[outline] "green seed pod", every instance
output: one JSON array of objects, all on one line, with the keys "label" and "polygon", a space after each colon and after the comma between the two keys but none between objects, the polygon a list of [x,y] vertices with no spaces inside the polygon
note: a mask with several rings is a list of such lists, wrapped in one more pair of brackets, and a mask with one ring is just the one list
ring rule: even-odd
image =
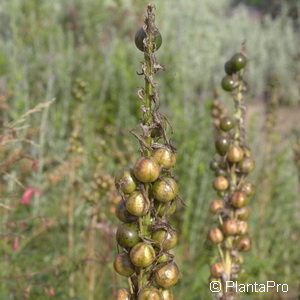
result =
[{"label": "green seed pod", "polygon": [[175,213],[177,206],[177,205],[176,201],[170,201],[166,203],[163,203],[159,201],[155,201],[155,203],[154,204],[157,212],[160,217],[165,216],[167,217],[172,215]]},{"label": "green seed pod", "polygon": [[114,263],[114,268],[117,273],[121,275],[126,277],[130,277],[135,271],[134,266],[131,262],[128,253],[124,252],[120,252],[116,257]]},{"label": "green seed pod", "polygon": [[220,129],[226,132],[227,132],[234,128],[235,124],[235,123],[234,119],[233,119],[229,117],[223,117],[220,122]]},{"label": "green seed pod", "polygon": [[249,157],[245,157],[244,159],[239,162],[238,166],[241,172],[247,174],[253,171],[255,167],[255,163],[253,159]]},{"label": "green seed pod", "polygon": [[169,149],[163,148],[159,148],[155,150],[153,154],[153,158],[155,159],[160,166],[166,169],[169,169],[175,166],[176,162],[176,154]]},{"label": "green seed pod", "polygon": [[163,202],[167,202],[173,200],[178,194],[178,186],[176,182],[173,178],[169,177],[163,177],[154,183],[152,187],[152,193],[154,198],[158,201]]},{"label": "green seed pod", "polygon": [[140,181],[144,183],[150,183],[155,181],[159,177],[160,171],[160,167],[156,161],[151,157],[142,157],[137,160],[133,169],[134,174],[136,178]]},{"label": "green seed pod", "polygon": [[239,71],[245,67],[247,63],[247,58],[241,53],[236,53],[231,59],[231,67],[234,72],[238,72]]},{"label": "green seed pod", "polygon": [[119,219],[121,221],[125,223],[135,222],[137,221],[137,217],[129,213],[127,209],[126,210],[125,202],[124,200],[120,200],[116,208],[116,215]]},{"label": "green seed pod", "polygon": [[125,224],[120,224],[118,227],[116,235],[116,239],[119,245],[125,248],[130,248],[137,244],[140,240],[138,232],[138,227],[136,224],[132,223],[123,223]]},{"label": "green seed pod", "polygon": [[224,69],[227,75],[233,75],[234,73],[234,71],[232,67],[232,63],[230,59],[229,61],[226,62],[224,66]]},{"label": "green seed pod", "polygon": [[163,229],[158,229],[160,230],[156,230],[152,235],[152,238],[162,250],[169,250],[173,248],[177,245],[178,240],[178,236],[176,232],[176,231],[171,230],[167,231]]},{"label": "green seed pod", "polygon": [[227,91],[231,92],[232,91],[236,88],[237,88],[238,84],[238,82],[233,79],[234,78],[228,75],[226,75],[222,80],[221,85],[224,90]]},{"label": "green seed pod", "polygon": [[153,286],[148,286],[144,288],[143,288],[139,294],[138,296],[138,300],[163,300],[161,292],[155,287]]},{"label": "green seed pod", "polygon": [[216,171],[219,167],[219,165],[218,161],[214,160],[213,159],[210,163],[210,168],[212,171]]},{"label": "green seed pod", "polygon": [[169,263],[156,270],[154,275],[156,283],[163,288],[167,289],[173,286],[178,282],[179,278],[179,270],[177,265],[173,262],[172,262],[170,263]]},{"label": "green seed pod", "polygon": [[169,261],[170,261],[170,255],[166,252],[163,253],[158,257],[156,262],[159,264],[161,263],[165,263]]},{"label": "green seed pod", "polygon": [[148,213],[149,207],[150,205],[149,204],[141,192],[136,192],[132,194],[131,194],[127,200],[126,203],[126,208],[130,214],[134,215],[139,217],[144,216]]},{"label": "green seed pod", "polygon": [[130,252],[130,257],[133,264],[138,267],[143,268],[147,267],[152,264],[155,259],[156,256],[154,248],[149,244],[143,243],[145,242],[140,242],[133,247]]},{"label": "green seed pod", "polygon": [[115,176],[115,182],[116,188],[121,190],[123,193],[128,194],[129,194],[135,191],[136,189],[136,183],[131,169],[127,168],[122,170]]},{"label": "green seed pod", "polygon": [[225,137],[221,136],[220,136],[216,139],[215,144],[216,149],[220,155],[225,155],[229,147],[230,143],[229,139]]},{"label": "green seed pod", "polygon": [[[135,44],[138,49],[143,52],[145,51],[145,48],[144,41],[147,37],[147,35],[142,26],[136,33],[135,38]],[[162,37],[159,31],[157,29],[153,34],[153,44],[155,45],[153,50],[155,51],[159,49],[162,43]]]}]

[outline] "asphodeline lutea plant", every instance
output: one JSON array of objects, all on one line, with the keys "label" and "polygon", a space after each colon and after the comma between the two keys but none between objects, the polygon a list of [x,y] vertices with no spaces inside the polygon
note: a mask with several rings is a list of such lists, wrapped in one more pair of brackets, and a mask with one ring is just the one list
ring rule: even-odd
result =
[{"label": "asphodeline lutea plant", "polygon": [[162,43],[162,37],[155,24],[154,6],[150,4],[147,8],[147,13],[143,27],[138,30],[135,36],[135,43],[137,48],[145,54],[140,75],[144,76],[145,86],[137,92],[142,104],[142,119],[139,125],[139,131],[130,130],[139,142],[141,155],[137,160],[132,168],[123,169],[115,177],[116,186],[122,197],[116,209],[116,215],[123,223],[118,226],[116,236],[117,242],[121,249],[114,261],[114,267],[117,273],[128,278],[129,289],[118,289],[117,300],[136,299],[169,300],[174,299],[171,289],[179,279],[180,273],[171,250],[176,246],[178,239],[177,231],[170,225],[168,218],[175,212],[179,198],[179,192],[177,183],[171,171],[176,163],[176,150],[167,136],[167,130],[168,121],[159,111],[159,98],[154,76],[162,67],[156,60],[155,53],[160,47]]},{"label": "asphodeline lutea plant", "polygon": [[221,103],[217,100],[213,102],[211,113],[214,119],[215,132],[216,134],[215,146],[217,154],[211,163],[211,168],[215,174],[213,186],[218,195],[218,199],[213,200],[210,205],[210,211],[215,216],[218,223],[215,227],[210,229],[208,235],[209,240],[218,247],[218,260],[211,264],[210,269],[210,281],[219,281],[222,288],[216,299],[235,299],[234,290],[226,290],[226,282],[231,281],[237,281],[241,272],[241,265],[243,261],[242,252],[249,251],[251,247],[251,239],[248,234],[248,219],[250,211],[247,205],[249,197],[253,194],[254,190],[253,186],[247,179],[248,174],[253,171],[255,164],[248,146],[246,143],[245,118],[246,108],[244,102],[244,95],[246,90],[246,86],[243,77],[244,71],[247,63],[247,59],[244,48],[242,51],[234,55],[225,65],[225,70],[226,74],[221,83],[223,90],[231,93],[234,105],[234,116],[227,115]]}]

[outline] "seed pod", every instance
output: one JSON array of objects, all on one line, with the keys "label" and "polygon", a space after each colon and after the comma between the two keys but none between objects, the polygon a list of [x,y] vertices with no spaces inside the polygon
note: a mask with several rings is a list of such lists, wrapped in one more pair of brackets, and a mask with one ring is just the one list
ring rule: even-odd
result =
[{"label": "seed pod", "polygon": [[216,149],[220,155],[225,155],[229,147],[229,143],[230,143],[228,138],[221,136],[219,136],[216,140],[215,145]]},{"label": "seed pod", "polygon": [[244,236],[240,237],[237,241],[237,247],[239,251],[249,251],[251,249],[252,245],[251,238],[248,236]]},{"label": "seed pod", "polygon": [[156,261],[158,263],[156,264],[165,263],[169,261],[170,261],[171,257],[168,252],[165,252],[163,253],[158,257]]},{"label": "seed pod", "polygon": [[116,239],[119,245],[125,248],[130,248],[137,244],[140,240],[138,232],[138,227],[136,224],[132,223],[123,223],[125,224],[120,224],[118,227],[116,235]]},{"label": "seed pod", "polygon": [[236,215],[239,220],[244,220],[248,219],[248,218],[250,214],[250,208],[248,207],[242,207],[236,210]]},{"label": "seed pod", "polygon": [[175,166],[176,162],[176,154],[169,149],[163,148],[159,148],[155,150],[153,154],[153,158],[155,159],[160,166],[166,169],[169,169]]},{"label": "seed pod", "polygon": [[217,176],[219,177],[216,177],[213,183],[213,188],[214,186],[215,190],[219,191],[223,191],[227,190],[228,186],[229,188],[229,183],[227,179],[226,178],[222,176]]},{"label": "seed pod", "polygon": [[229,117],[223,117],[220,122],[220,129],[226,132],[227,132],[234,128],[235,124],[235,123],[234,119],[233,119]]},{"label": "seed pod", "polygon": [[213,159],[210,163],[210,168],[212,171],[216,171],[219,167],[219,165],[218,161],[214,160]]},{"label": "seed pod", "polygon": [[140,217],[146,215],[149,209],[149,204],[146,200],[141,192],[136,192],[132,194],[131,194],[129,198],[127,199],[126,204],[126,208],[130,214]]},{"label": "seed pod", "polygon": [[238,165],[239,168],[241,172],[247,174],[253,171],[255,167],[255,163],[253,159],[249,157],[246,157],[240,161]]},{"label": "seed pod", "polygon": [[[147,37],[147,35],[143,27],[142,27],[136,32],[135,39],[135,44],[138,49],[143,52],[145,51],[145,46],[144,41]],[[153,34],[153,41],[154,45],[155,45],[153,50],[155,51],[159,49],[162,43],[162,37],[159,31],[157,30],[155,30]]]},{"label": "seed pod", "polygon": [[163,300],[161,292],[155,287],[153,286],[148,286],[144,288],[143,288],[139,294],[138,296],[138,300]]},{"label": "seed pod", "polygon": [[248,231],[248,223],[245,221],[239,221],[237,222],[238,230],[238,234],[243,235],[245,235]]},{"label": "seed pod", "polygon": [[136,178],[140,181],[144,183],[150,183],[155,181],[159,176],[160,172],[160,168],[157,162],[151,157],[142,157],[137,160],[133,169],[134,174]]},{"label": "seed pod", "polygon": [[238,230],[237,221],[233,219],[227,219],[223,224],[223,231],[225,234],[226,235],[233,235],[237,234]]},{"label": "seed pod", "polygon": [[116,300],[130,300],[131,298],[130,292],[126,289],[123,288],[119,289],[118,289],[117,293]]},{"label": "seed pod", "polygon": [[230,199],[230,203],[236,208],[240,208],[246,205],[248,201],[246,194],[242,192],[238,191],[233,193]]},{"label": "seed pod", "polygon": [[121,170],[115,177],[115,184],[117,189],[120,189],[123,193],[128,194],[129,194],[135,191],[136,189],[136,184],[135,179],[132,173],[132,170],[128,168]]},{"label": "seed pod", "polygon": [[209,239],[214,243],[217,243],[215,244],[222,242],[224,238],[222,231],[218,228],[214,228],[210,229],[210,230],[208,234]]},{"label": "seed pod", "polygon": [[114,268],[117,273],[121,275],[126,277],[130,277],[135,271],[134,266],[131,262],[128,253],[124,252],[120,252],[116,257],[114,263]]},{"label": "seed pod", "polygon": [[174,295],[172,291],[173,290],[167,289],[165,289],[161,291],[162,297],[163,300],[174,300]]},{"label": "seed pod", "polygon": [[243,184],[241,188],[241,191],[245,193],[248,197],[249,196],[253,195],[254,191],[254,187],[253,187],[252,183],[248,182],[247,182],[243,183]]},{"label": "seed pod", "polygon": [[178,186],[176,182],[173,178],[169,177],[164,177],[154,183],[152,187],[152,192],[153,196],[157,201],[166,202],[173,200],[178,194]]},{"label": "seed pod", "polygon": [[176,232],[177,231],[169,230],[169,231],[162,229],[158,229],[160,230],[156,230],[152,235],[152,238],[158,245],[162,250],[169,250],[173,248],[177,245],[178,240],[178,236]]},{"label": "seed pod", "polygon": [[215,176],[221,176],[225,177],[227,174],[226,170],[220,168],[215,171]]},{"label": "seed pod", "polygon": [[218,213],[220,210],[224,208],[224,202],[221,200],[216,199],[218,200],[213,200],[210,205],[210,209],[209,207],[211,213],[214,214]]},{"label": "seed pod", "polygon": [[178,282],[179,278],[179,271],[178,267],[174,261],[163,266],[155,271],[155,275],[154,275],[156,283],[163,288],[167,289],[173,286]]},{"label": "seed pod", "polygon": [[217,278],[221,277],[224,272],[224,267],[223,263],[219,262],[212,264],[210,268],[211,277],[212,276]]},{"label": "seed pod", "polygon": [[227,154],[227,160],[232,163],[236,163],[242,160],[244,154],[242,148],[238,146],[233,145],[229,147]]},{"label": "seed pod", "polygon": [[177,206],[176,201],[170,201],[166,203],[162,203],[162,202],[157,201],[154,203],[156,210],[156,211],[160,217],[165,216],[170,216],[175,213]]},{"label": "seed pod", "polygon": [[238,86],[238,82],[232,77],[228,75],[227,75],[223,77],[221,84],[222,88],[226,91],[230,91],[230,92],[234,90]]},{"label": "seed pod", "polygon": [[120,200],[116,208],[116,215],[122,222],[126,223],[135,222],[137,221],[137,217],[129,213],[127,209],[126,210],[125,202],[124,200]]},{"label": "seed pod", "polygon": [[143,242],[140,242],[133,247],[130,252],[130,257],[133,264],[138,267],[143,268],[144,268],[152,264],[155,259],[156,256],[155,251],[151,245]]},{"label": "seed pod", "polygon": [[234,72],[238,72],[239,71],[245,67],[247,63],[247,58],[241,53],[236,53],[231,59],[231,67]]}]

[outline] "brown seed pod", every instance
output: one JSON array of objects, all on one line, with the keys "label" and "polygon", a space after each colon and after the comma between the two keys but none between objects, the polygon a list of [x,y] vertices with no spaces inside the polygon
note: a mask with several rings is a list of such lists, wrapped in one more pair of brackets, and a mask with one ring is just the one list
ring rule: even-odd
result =
[{"label": "brown seed pod", "polygon": [[237,222],[238,230],[238,234],[243,235],[245,235],[248,231],[248,223],[245,221],[241,221],[243,220]]},{"label": "brown seed pod", "polygon": [[172,291],[173,290],[167,289],[165,289],[161,291],[162,297],[163,300],[174,300],[174,295]]},{"label": "brown seed pod", "polygon": [[158,229],[160,230],[156,230],[152,235],[152,238],[156,243],[162,250],[169,250],[173,248],[177,245],[178,240],[178,236],[176,231],[170,230],[169,231],[162,229]]},{"label": "brown seed pod", "polygon": [[210,205],[209,209],[212,214],[216,214],[216,213],[220,212],[220,210],[224,208],[224,202],[222,200],[216,199],[217,200],[213,200]]},{"label": "brown seed pod", "polygon": [[218,278],[221,277],[224,272],[224,267],[223,263],[219,262],[215,262],[217,263],[212,264],[210,268],[210,272],[212,277]]},{"label": "brown seed pod", "polygon": [[166,202],[173,200],[178,194],[178,186],[176,182],[173,178],[169,177],[163,177],[154,183],[152,187],[152,192],[153,196],[157,201]]},{"label": "brown seed pod", "polygon": [[253,183],[247,182],[243,183],[243,184],[241,188],[241,191],[245,193],[248,196],[250,196],[254,194],[254,188],[252,184]]},{"label": "brown seed pod", "polygon": [[166,169],[169,169],[175,166],[176,162],[176,154],[169,149],[163,148],[159,148],[155,150],[153,154],[153,158],[155,159],[160,166]]},{"label": "brown seed pod", "polygon": [[228,186],[229,188],[229,183],[227,179],[223,176],[219,176],[215,178],[213,184],[213,188],[214,186],[215,190],[219,191],[223,191],[227,190]]},{"label": "brown seed pod", "polygon": [[237,221],[233,219],[227,219],[223,224],[223,231],[225,235],[233,235],[237,234],[238,230]]},{"label": "brown seed pod", "polygon": [[228,150],[227,153],[227,160],[232,163],[236,163],[241,161],[243,159],[244,153],[242,148],[238,146],[232,145],[231,145]]},{"label": "brown seed pod", "polygon": [[217,244],[218,243],[222,242],[224,238],[222,231],[218,228],[214,228],[210,229],[210,230],[208,234],[208,237],[212,242]]},{"label": "brown seed pod", "polygon": [[131,298],[130,292],[127,289],[121,288],[122,289],[118,289],[116,297],[116,300],[130,300]]},{"label": "brown seed pod", "polygon": [[156,256],[154,248],[149,244],[143,243],[145,242],[140,242],[133,247],[130,252],[130,257],[133,264],[138,267],[143,268],[144,268],[152,264],[155,259]]},{"label": "brown seed pod", "polygon": [[145,198],[141,192],[134,192],[134,193],[130,195],[126,202],[126,208],[130,214],[131,214],[138,217],[145,216],[147,213],[149,209],[149,203]]},{"label": "brown seed pod", "polygon": [[131,169],[127,168],[126,169],[122,169],[115,177],[115,182],[116,188],[121,190],[123,193],[128,194],[129,194],[135,191],[136,189],[136,182]]},{"label": "brown seed pod", "polygon": [[137,217],[129,213],[127,209],[126,208],[125,202],[124,200],[120,200],[116,208],[116,215],[119,219],[121,221],[125,223],[128,223],[137,221]]},{"label": "brown seed pod", "polygon": [[133,169],[134,174],[136,178],[140,181],[144,183],[150,183],[155,181],[159,177],[160,171],[160,167],[156,161],[151,157],[140,157],[136,162]]},{"label": "brown seed pod", "polygon": [[155,280],[158,285],[165,289],[169,288],[173,286],[178,282],[179,278],[179,271],[178,267],[174,261],[163,266],[155,271]]},{"label": "brown seed pod", "polygon": [[236,210],[236,215],[239,220],[247,220],[250,214],[250,208],[248,207],[243,207]]},{"label": "brown seed pod", "polygon": [[124,252],[120,252],[116,257],[114,263],[114,268],[117,273],[121,275],[126,277],[130,277],[135,271],[134,266],[131,262],[128,253]]},{"label": "brown seed pod", "polygon": [[161,292],[155,287],[153,286],[148,286],[144,288],[140,291],[140,292],[138,296],[138,300],[163,300]]},{"label": "brown seed pod", "polygon": [[252,246],[252,242],[250,237],[248,236],[244,236],[240,237],[237,241],[237,245],[236,246],[239,251],[248,251],[250,250]]},{"label": "brown seed pod", "polygon": [[248,201],[246,194],[242,192],[238,191],[233,193],[230,199],[230,203],[236,208],[240,208],[246,205]]},{"label": "brown seed pod", "polygon": [[253,159],[250,157],[246,157],[244,158],[239,162],[238,166],[240,171],[243,173],[247,174],[253,171],[255,167],[255,163]]}]

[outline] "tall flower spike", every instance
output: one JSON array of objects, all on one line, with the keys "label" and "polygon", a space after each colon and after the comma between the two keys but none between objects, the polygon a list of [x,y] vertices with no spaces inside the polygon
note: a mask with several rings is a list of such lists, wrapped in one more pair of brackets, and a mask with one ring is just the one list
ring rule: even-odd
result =
[{"label": "tall flower spike", "polygon": [[218,225],[210,230],[208,234],[209,240],[217,246],[219,256],[217,261],[211,265],[211,275],[210,280],[219,281],[222,288],[220,292],[217,296],[217,299],[235,299],[234,292],[225,289],[226,281],[237,281],[241,268],[241,264],[243,260],[241,253],[250,250],[251,246],[251,239],[248,234],[248,226],[247,219],[249,215],[248,199],[254,192],[252,184],[246,180],[249,173],[253,171],[255,164],[248,146],[246,142],[245,119],[246,108],[244,102],[245,84],[243,76],[247,61],[244,49],[240,52],[235,54],[225,65],[225,70],[226,74],[221,83],[223,89],[231,93],[234,104],[234,117],[226,115],[224,109],[219,101],[214,101],[211,112],[214,119],[214,123],[216,138],[215,142],[217,153],[214,159],[211,163],[211,168],[215,173],[216,178],[214,179],[213,186],[217,192],[219,199],[212,202],[210,206],[210,211],[217,217]]},{"label": "tall flower spike", "polygon": [[138,91],[138,95],[142,102],[142,119],[139,125],[139,133],[131,129],[131,133],[139,140],[141,157],[136,161],[133,167],[121,170],[115,177],[116,186],[122,197],[116,211],[117,216],[123,223],[117,228],[117,241],[122,250],[117,256],[114,264],[116,272],[124,276],[128,277],[129,289],[122,289],[118,291],[117,299],[136,299],[140,300],[147,299],[173,299],[173,294],[170,288],[176,284],[179,278],[179,269],[174,260],[174,256],[171,251],[176,246],[178,239],[176,230],[170,225],[168,218],[175,212],[179,197],[178,185],[172,173],[172,169],[176,163],[176,150],[167,136],[167,130],[168,120],[159,112],[159,97],[156,85],[154,81],[154,75],[163,68],[156,60],[155,53],[160,47],[162,43],[162,37],[155,24],[154,5],[148,5],[144,26],[137,31],[135,38],[135,43],[138,49],[144,53],[144,60],[141,73],[144,77],[145,84],[144,88]]}]

